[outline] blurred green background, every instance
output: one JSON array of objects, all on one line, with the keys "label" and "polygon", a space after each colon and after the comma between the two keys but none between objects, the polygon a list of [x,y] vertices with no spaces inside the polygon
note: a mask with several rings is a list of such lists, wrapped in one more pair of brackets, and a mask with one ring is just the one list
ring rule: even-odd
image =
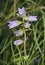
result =
[{"label": "blurred green background", "polygon": [[[45,65],[45,0],[0,0],[0,65],[24,65],[24,60],[26,61],[26,65]],[[31,29],[33,29],[29,31],[28,30],[27,35],[29,38],[27,41],[27,49],[26,47],[27,51],[27,55],[25,58],[26,58],[25,60],[23,56],[24,54],[24,52],[23,45],[19,46],[18,47],[13,45],[13,41],[17,38],[16,37],[11,29],[8,28],[8,21],[11,20],[15,20],[17,18],[16,13],[18,12],[18,8],[24,7],[22,6],[24,6],[27,12],[27,14],[31,15],[35,15],[38,16],[38,21],[34,23],[32,23]],[[26,57],[28,56],[29,54],[29,57]],[[21,36],[20,38],[22,38]]]}]

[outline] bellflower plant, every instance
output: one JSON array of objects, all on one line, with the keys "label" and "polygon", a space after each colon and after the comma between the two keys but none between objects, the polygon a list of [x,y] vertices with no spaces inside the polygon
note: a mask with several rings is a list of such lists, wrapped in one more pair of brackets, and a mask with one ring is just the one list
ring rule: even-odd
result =
[{"label": "bellflower plant", "polygon": [[[13,31],[16,36],[17,37],[19,38],[19,36],[22,36],[22,38],[21,39],[18,39],[14,41],[14,45],[18,46],[22,44],[24,45],[24,57],[27,57],[26,47],[27,45],[26,45],[26,41],[29,39],[27,38],[27,33],[26,34],[27,30],[29,30],[30,27],[32,24],[31,22],[33,22],[33,21],[37,21],[37,16],[28,16],[28,15],[26,15],[26,11],[24,7],[21,8],[18,8],[18,13],[17,15],[19,18],[22,18],[20,20],[9,21],[8,27],[9,27],[9,29],[11,29],[15,27],[17,27],[17,28],[15,28],[16,29],[16,31]],[[19,25],[21,26],[19,27]],[[30,21],[32,21],[30,22]],[[23,36],[22,35],[23,35]],[[23,39],[23,40],[22,40]],[[24,65],[25,65],[25,64]]]},{"label": "bellflower plant", "polygon": [[[14,33],[15,33],[16,36],[22,36],[24,32],[24,51],[26,49],[26,30],[25,30],[26,28],[30,28],[31,24],[30,21],[37,21],[37,16],[28,16],[26,15],[26,11],[24,7],[21,8],[18,8],[18,13],[20,15],[19,17],[22,16],[22,21],[21,20],[19,21],[18,20],[15,20],[15,21],[9,21],[8,27],[9,27],[9,29],[11,29],[20,25],[24,26],[21,28],[21,26],[20,26],[20,29],[15,31]],[[14,41],[14,45],[19,45],[22,44],[23,40],[19,39],[19,40]],[[26,53],[26,51],[24,53]],[[26,21],[28,21],[26,22]],[[20,29],[22,29],[20,30]],[[21,22],[20,21],[21,21]]]}]

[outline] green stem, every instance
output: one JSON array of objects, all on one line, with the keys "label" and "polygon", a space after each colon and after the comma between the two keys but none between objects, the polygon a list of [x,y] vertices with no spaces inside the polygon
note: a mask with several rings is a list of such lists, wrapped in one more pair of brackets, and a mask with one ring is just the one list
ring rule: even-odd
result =
[{"label": "green stem", "polygon": [[[26,32],[24,28],[24,55],[26,58]],[[26,65],[26,61],[24,59],[24,65]]]},{"label": "green stem", "polygon": [[16,0],[14,0],[14,16],[15,18],[16,8]]},{"label": "green stem", "polygon": [[[23,28],[24,34],[24,55],[26,58],[27,53],[26,55],[26,32],[25,28]],[[26,65],[25,60],[24,61],[24,65]],[[24,23],[24,17],[23,19],[23,25]]]},{"label": "green stem", "polygon": [[36,30],[33,26],[34,38],[36,46],[37,44],[37,48],[38,48],[41,55],[43,58],[43,54],[39,45],[36,37]]},{"label": "green stem", "polygon": [[18,65],[21,65],[22,59],[21,61],[22,56],[21,58],[21,52],[18,46],[16,46],[19,52],[20,57],[20,61],[19,61]]},{"label": "green stem", "polygon": [[26,56],[26,31],[24,29],[24,56]]},{"label": "green stem", "polygon": [[[13,59],[15,59],[13,48],[12,42],[12,38],[11,41],[11,48]],[[14,64],[15,65],[15,61]]]},{"label": "green stem", "polygon": [[43,48],[43,52],[42,63],[44,65],[44,56],[45,44],[45,17],[42,13],[43,22],[44,30],[44,39]]}]

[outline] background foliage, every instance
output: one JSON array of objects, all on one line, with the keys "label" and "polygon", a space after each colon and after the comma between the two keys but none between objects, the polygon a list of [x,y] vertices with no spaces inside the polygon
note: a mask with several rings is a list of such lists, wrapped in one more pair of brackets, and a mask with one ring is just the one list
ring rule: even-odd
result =
[{"label": "background foliage", "polygon": [[[26,61],[26,65],[45,65],[45,0],[0,0],[0,65],[24,65],[24,59]],[[11,31],[8,27],[8,21],[11,20],[15,20],[17,18],[16,14],[18,10],[19,7],[23,7],[24,6],[26,8],[27,14],[31,15],[35,15],[38,16],[38,21],[37,22],[33,22],[31,28],[32,29],[27,32],[27,36],[30,38],[28,39],[26,45],[27,43],[27,49],[26,47],[27,52],[27,56],[26,57],[22,56],[24,55],[23,45],[18,46],[14,46],[13,43],[14,39],[16,39],[16,36],[13,34],[12,29]]]}]

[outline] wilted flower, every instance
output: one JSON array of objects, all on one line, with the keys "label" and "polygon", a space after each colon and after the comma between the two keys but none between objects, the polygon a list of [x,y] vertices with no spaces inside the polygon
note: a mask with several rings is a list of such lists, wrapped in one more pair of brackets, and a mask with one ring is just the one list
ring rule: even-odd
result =
[{"label": "wilted flower", "polygon": [[21,30],[16,30],[16,32],[13,32],[17,35],[15,36],[21,36],[23,33],[23,31]]},{"label": "wilted flower", "polygon": [[14,41],[14,45],[19,45],[23,43],[23,40],[19,39],[19,40]]},{"label": "wilted flower", "polygon": [[37,16],[29,16],[28,19],[28,21],[37,21]]},{"label": "wilted flower", "polygon": [[8,27],[10,28],[10,29],[15,27],[19,25],[18,21],[16,20],[14,21],[9,21]]},{"label": "wilted flower", "polygon": [[26,22],[25,24],[24,22],[24,27],[27,28],[28,28],[32,25],[28,22]]},{"label": "wilted flower", "polygon": [[21,8],[18,9],[18,13],[22,16],[25,16],[26,14],[25,8],[23,6],[21,10]]}]

